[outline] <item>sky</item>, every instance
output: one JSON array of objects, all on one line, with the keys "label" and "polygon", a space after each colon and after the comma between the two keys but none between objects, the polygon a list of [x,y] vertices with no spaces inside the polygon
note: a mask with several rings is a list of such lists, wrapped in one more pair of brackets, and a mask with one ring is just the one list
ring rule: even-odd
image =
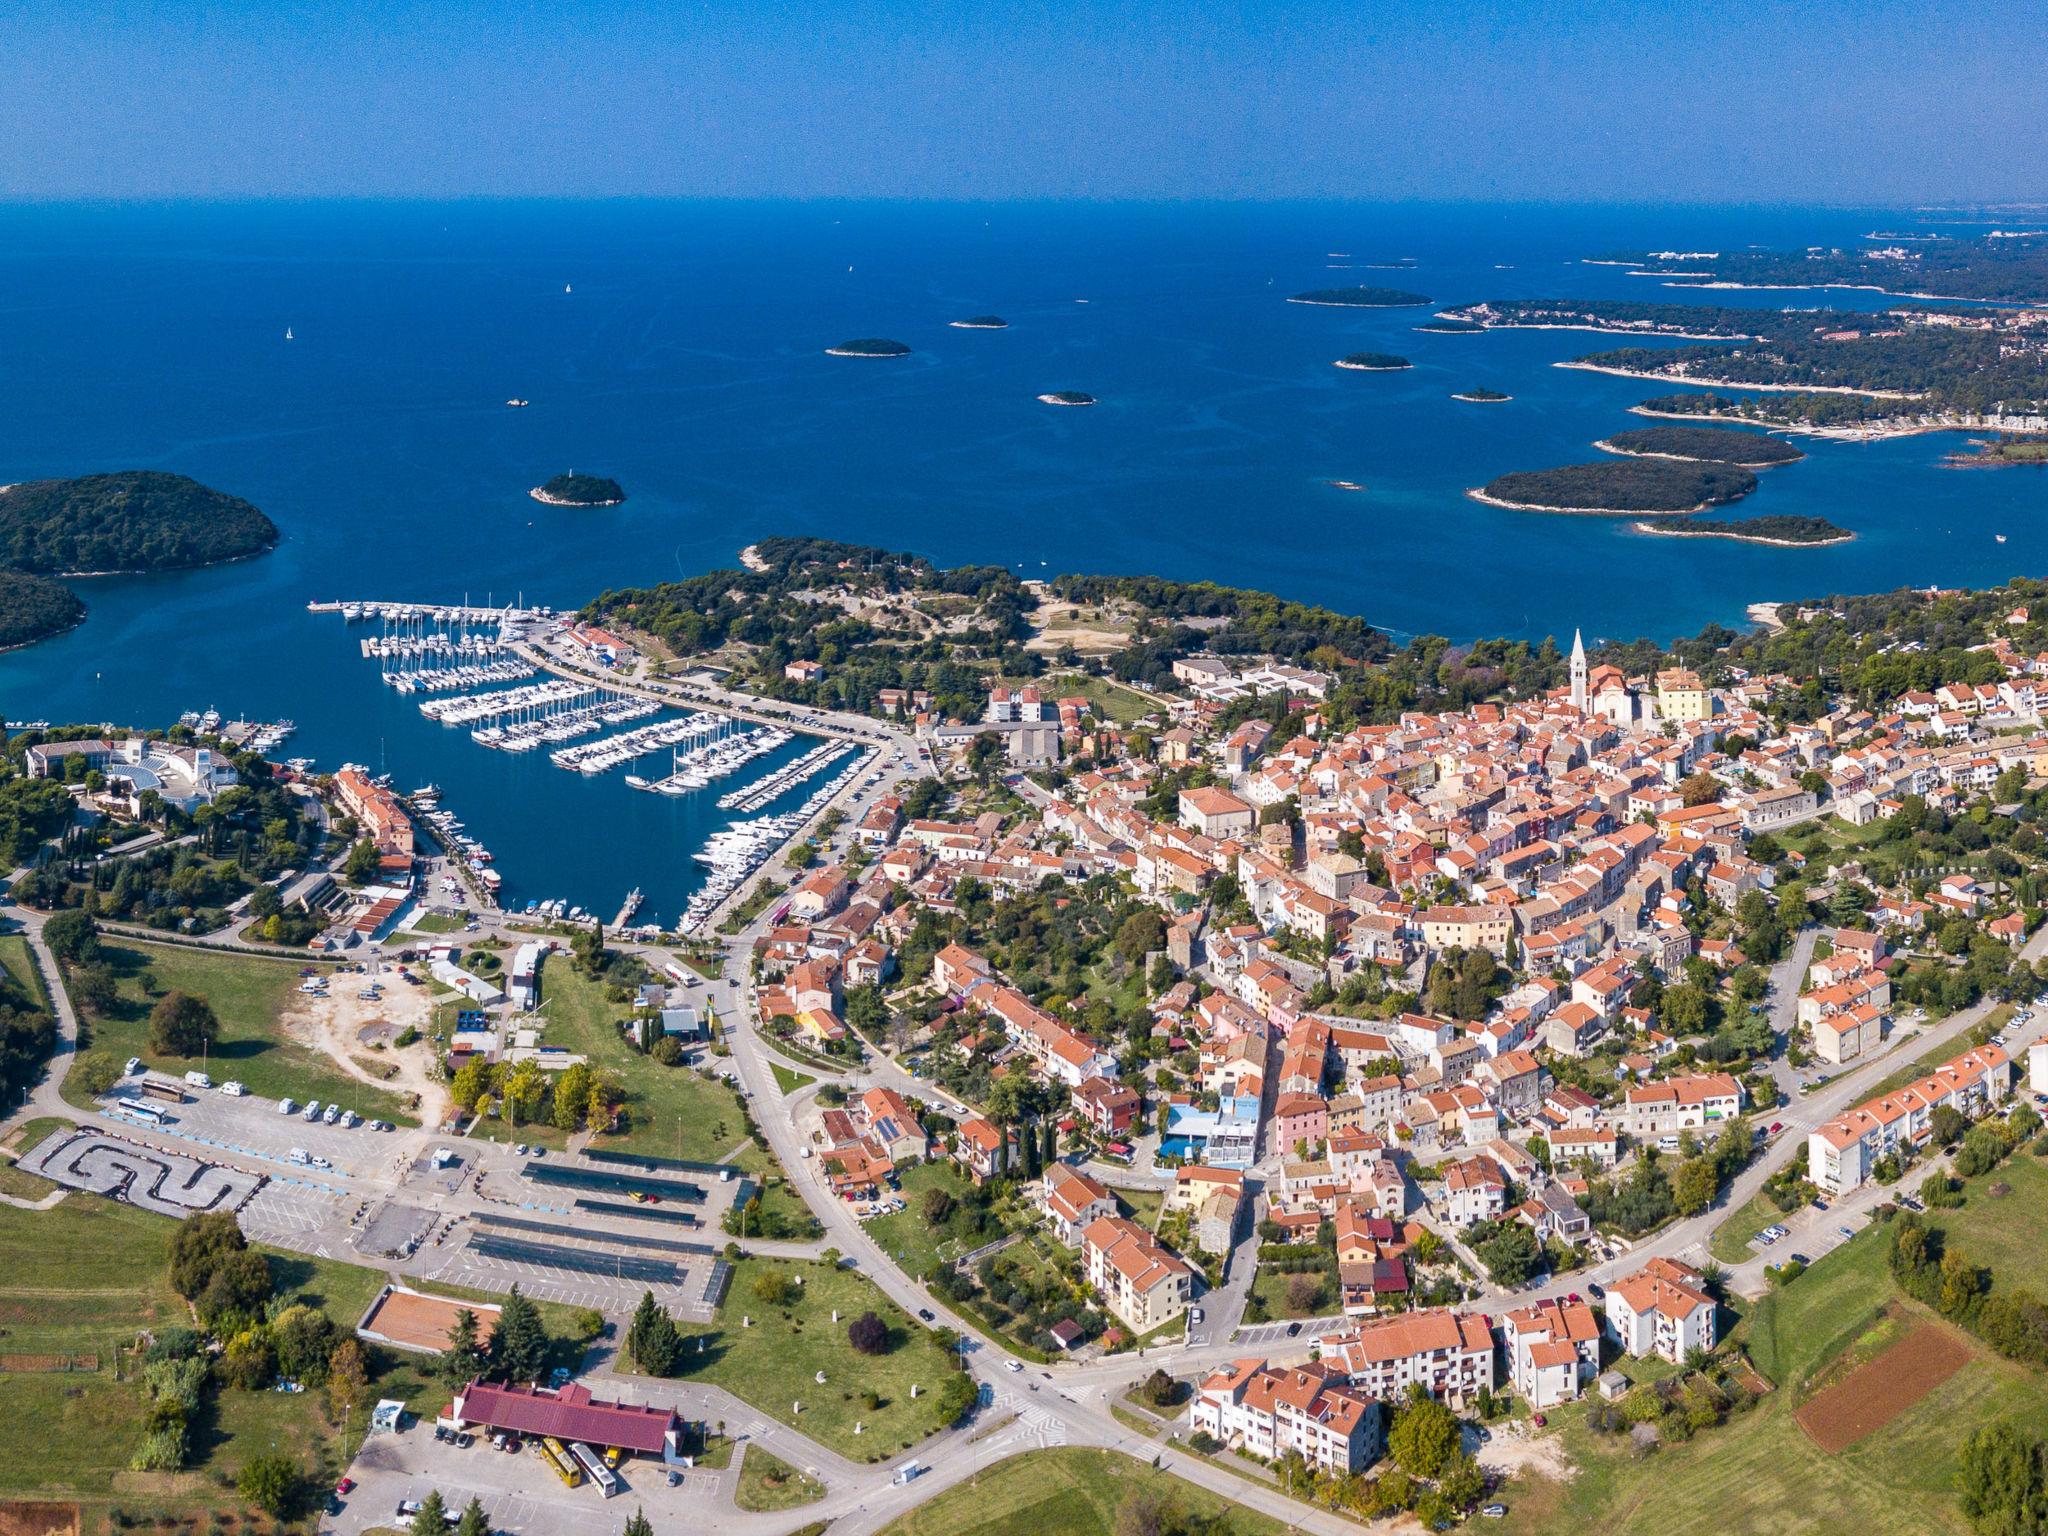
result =
[{"label": "sky", "polygon": [[695,196],[763,198],[1363,199],[1852,204],[2048,199],[2048,4],[1747,0],[1743,4],[1453,3],[1442,0],[1130,0],[494,0],[190,3],[0,0],[0,198]]}]

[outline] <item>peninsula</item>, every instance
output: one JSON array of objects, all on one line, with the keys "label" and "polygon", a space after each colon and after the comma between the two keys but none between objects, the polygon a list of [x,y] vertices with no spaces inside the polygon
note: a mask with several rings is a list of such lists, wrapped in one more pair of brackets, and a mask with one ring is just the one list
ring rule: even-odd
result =
[{"label": "peninsula", "polygon": [[601,507],[621,504],[626,499],[622,486],[615,479],[571,472],[554,477],[541,486],[533,488],[529,493],[533,499],[549,505],[572,507]]},{"label": "peninsula", "polygon": [[1061,390],[1038,394],[1035,398],[1040,402],[1059,407],[1085,407],[1097,404],[1096,397],[1081,391]]},{"label": "peninsula", "polygon": [[86,607],[69,588],[48,578],[17,570],[0,569],[0,650],[14,649],[61,633],[84,621]]},{"label": "peninsula", "polygon": [[1411,328],[1417,332],[1436,334],[1474,334],[1482,332],[1489,328],[1474,321],[1439,315],[1419,323]]},{"label": "peninsula", "polygon": [[254,505],[177,474],[154,471],[129,471],[15,484],[0,490],[0,567],[48,575],[116,575],[183,570],[247,558],[275,547],[279,529]]},{"label": "peninsula", "polygon": [[2048,234],[2035,232],[1965,239],[1936,235],[1872,235],[1870,247],[1815,247],[1796,250],[1736,250],[1714,253],[1650,253],[1616,258],[1644,276],[1659,278],[1674,287],[1754,289],[1858,289],[1905,297],[2036,305],[2048,299]]},{"label": "peninsula", "polygon": [[992,315],[982,315],[949,322],[950,328],[972,330],[999,330],[1007,328],[1008,323],[1003,317]]},{"label": "peninsula", "polygon": [[1796,462],[1805,455],[1785,441],[1756,433],[1709,427],[1660,426],[1618,432],[1593,444],[1597,449],[1618,455],[1695,462],[1732,464],[1754,469]]},{"label": "peninsula", "polygon": [[2048,467],[2048,436],[2003,435],[1990,440],[1973,440],[1969,451],[1950,455],[1945,462],[1951,467],[1998,467],[2016,465]]},{"label": "peninsula", "polygon": [[1393,354],[1374,352],[1358,352],[1336,359],[1334,365],[1339,368],[1356,371],[1400,371],[1413,367],[1409,359]]},{"label": "peninsula", "polygon": [[1311,290],[1290,297],[1287,302],[1308,305],[1357,308],[1389,308],[1422,306],[1432,302],[1427,296],[1403,290],[1365,285]]},{"label": "peninsula", "polygon": [[1602,515],[1693,512],[1740,499],[1756,489],[1756,475],[1743,467],[1727,464],[1684,464],[1644,459],[1596,462],[1505,474],[1468,493],[1476,500],[1515,510]]},{"label": "peninsula", "polygon": [[1854,533],[1817,516],[1767,515],[1746,519],[1721,520],[1674,516],[1663,516],[1641,519],[1631,525],[1637,532],[1667,536],[1717,538],[1784,547],[1818,547],[1849,542],[1855,537]]},{"label": "peninsula", "polygon": [[883,338],[858,338],[841,342],[826,349],[827,356],[855,358],[895,358],[909,355],[912,349],[902,342]]}]

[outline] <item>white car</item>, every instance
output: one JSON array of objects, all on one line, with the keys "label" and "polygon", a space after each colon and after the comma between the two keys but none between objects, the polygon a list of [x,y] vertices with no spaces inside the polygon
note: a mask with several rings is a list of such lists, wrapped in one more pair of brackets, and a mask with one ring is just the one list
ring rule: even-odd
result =
[{"label": "white car", "polygon": [[1012,1373],[1021,1373],[1023,1369],[1022,1363],[1015,1359],[1010,1359],[1005,1361],[1005,1369]]}]

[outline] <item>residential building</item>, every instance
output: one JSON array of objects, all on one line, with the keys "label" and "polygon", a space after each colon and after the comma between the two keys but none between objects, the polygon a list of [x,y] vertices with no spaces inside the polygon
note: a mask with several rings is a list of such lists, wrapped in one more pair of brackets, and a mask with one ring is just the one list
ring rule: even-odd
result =
[{"label": "residential building", "polygon": [[1502,1336],[1511,1384],[1538,1411],[1578,1398],[1597,1374],[1600,1361],[1600,1327],[1590,1307],[1581,1302],[1550,1300],[1510,1312],[1502,1317]]},{"label": "residential building", "polygon": [[1676,1261],[1660,1257],[1651,1259],[1645,1268],[1610,1285],[1606,1299],[1606,1327],[1625,1353],[1637,1358],[1653,1355],[1674,1363],[1683,1363],[1692,1350],[1711,1351],[1717,1340],[1716,1307],[1698,1271]]},{"label": "residential building", "polygon": [[1478,1391],[1497,1386],[1494,1339],[1487,1318],[1480,1314],[1425,1310],[1363,1322],[1350,1332],[1325,1337],[1321,1342],[1323,1360],[1341,1365],[1354,1385],[1381,1402],[1400,1401],[1412,1383],[1458,1408],[1475,1401]]},{"label": "residential building", "polygon": [[1102,1296],[1105,1306],[1137,1335],[1147,1334],[1187,1310],[1191,1298],[1193,1270],[1139,1224],[1117,1215],[1098,1218],[1081,1231],[1080,1241],[1088,1283]]},{"label": "residential building", "polygon": [[1380,1404],[1351,1387],[1341,1369],[1323,1362],[1275,1368],[1258,1359],[1243,1359],[1209,1375],[1197,1387],[1189,1412],[1190,1430],[1206,1433],[1228,1446],[1269,1461],[1295,1450],[1314,1469],[1341,1475],[1358,1472],[1376,1462],[1384,1451],[1384,1420]]}]

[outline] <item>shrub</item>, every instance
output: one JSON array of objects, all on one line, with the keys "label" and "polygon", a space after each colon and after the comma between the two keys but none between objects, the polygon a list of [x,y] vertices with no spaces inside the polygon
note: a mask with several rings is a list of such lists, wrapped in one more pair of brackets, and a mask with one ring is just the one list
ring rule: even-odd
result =
[{"label": "shrub", "polygon": [[848,1333],[849,1342],[856,1351],[864,1355],[874,1356],[885,1353],[888,1347],[888,1330],[882,1320],[871,1310],[863,1313],[849,1324]]}]

